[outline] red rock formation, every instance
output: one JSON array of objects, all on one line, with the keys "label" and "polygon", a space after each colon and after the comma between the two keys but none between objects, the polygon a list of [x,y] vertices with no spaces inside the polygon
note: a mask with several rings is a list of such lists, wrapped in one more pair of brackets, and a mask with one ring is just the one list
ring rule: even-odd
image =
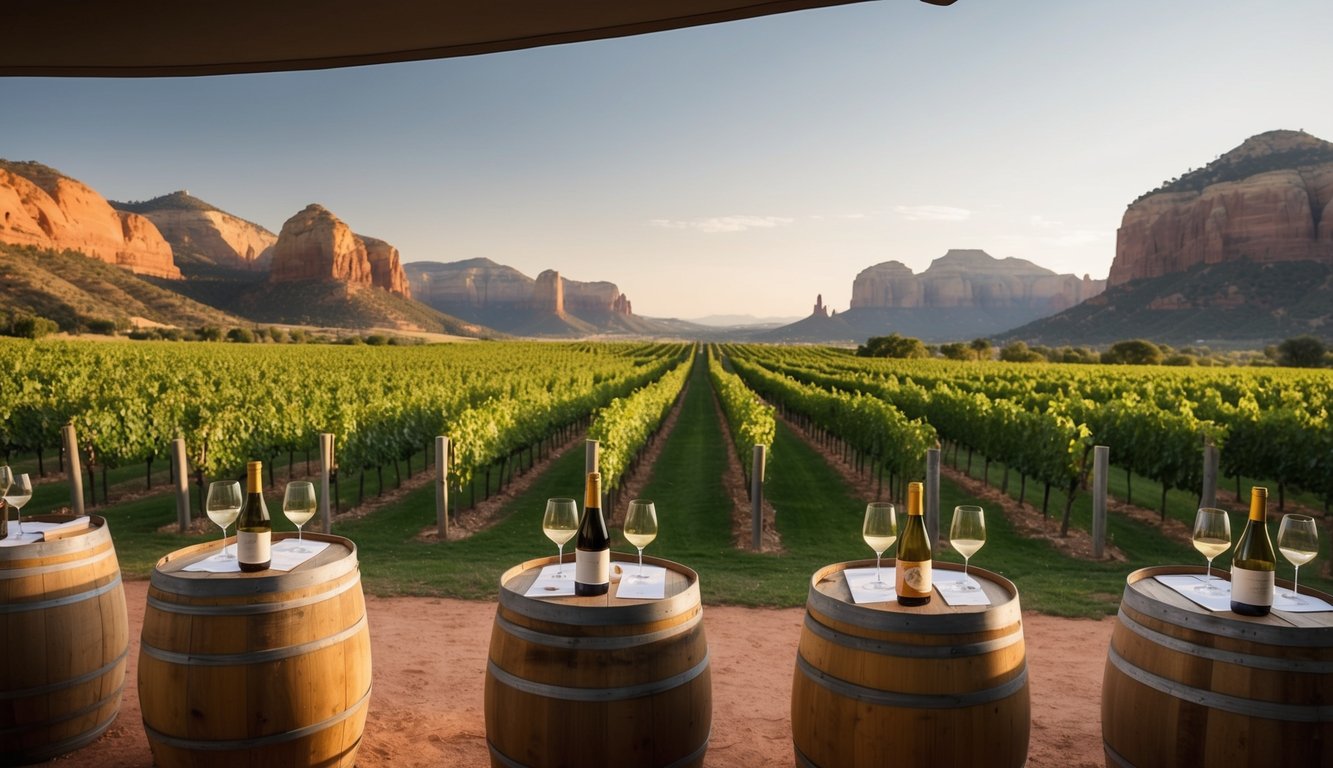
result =
[{"label": "red rock formation", "polygon": [[[215,264],[256,271],[268,269],[277,236],[268,230],[253,223],[216,209],[201,208],[163,208],[145,211],[143,215],[152,221],[182,261],[191,257]],[[172,195],[187,195],[184,191]]]},{"label": "red rock formation", "polygon": [[178,280],[181,275],[173,260],[171,249],[151,221],[137,214],[116,211],[101,195],[84,184],[39,164],[0,162],[0,242],[61,250],[68,249],[81,252],[90,257],[124,267],[135,273]]},{"label": "red rock formation", "polygon": [[1105,289],[1106,281],[1091,280],[1088,276],[1060,275],[1021,259],[1012,258],[997,260],[980,250],[950,250],[920,275],[915,275],[908,267],[897,261],[886,262],[866,269],[857,275],[853,287],[852,308],[917,308],[921,307],[1030,308],[1053,312],[1060,311],[1096,295]]},{"label": "red rock formation", "polygon": [[822,294],[817,294],[817,300],[813,308],[812,317],[828,318],[829,314],[828,309],[822,304]]},{"label": "red rock formation", "polygon": [[[410,291],[398,260],[397,250],[385,242],[360,237],[329,211],[317,204],[312,204],[285,222],[274,246],[269,278],[271,282],[314,280],[334,280],[356,285],[372,285],[406,296]],[[379,263],[379,276],[376,275],[375,261]]]},{"label": "red rock formation", "polygon": [[[1252,138],[1198,172],[1228,179],[1205,186],[1200,190],[1164,191],[1151,194],[1128,206],[1118,231],[1116,253],[1108,278],[1111,285],[1185,271],[1195,266],[1244,259],[1260,263],[1306,260],[1333,261],[1333,162],[1302,163],[1300,158],[1326,158],[1333,153],[1333,145],[1298,131],[1273,131]],[[1247,167],[1266,170],[1246,175]],[[1288,168],[1268,168],[1273,165],[1296,165]]]},{"label": "red rock formation", "polygon": [[532,297],[532,306],[537,311],[563,315],[565,311],[563,281],[556,270],[545,270],[537,276]]}]

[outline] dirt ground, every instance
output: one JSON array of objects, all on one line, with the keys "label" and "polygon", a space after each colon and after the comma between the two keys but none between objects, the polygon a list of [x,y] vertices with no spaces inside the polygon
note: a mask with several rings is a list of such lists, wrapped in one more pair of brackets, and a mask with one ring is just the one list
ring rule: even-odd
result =
[{"label": "dirt ground", "polygon": [[[483,706],[483,681],[495,603],[446,599],[370,597],[368,603],[373,659],[373,695],[357,765],[367,767],[451,766],[477,768],[489,765]],[[711,659],[713,708],[712,735],[704,765],[710,768],[747,768],[794,765],[789,712],[792,677],[803,611],[707,606],[704,614]],[[1028,612],[1024,624],[1032,703],[1031,745],[1027,766],[1072,768],[1103,766],[1099,705],[1102,671],[1113,622],[1054,618]],[[139,638],[147,592],[147,581],[126,582],[131,638],[128,675],[120,717],[99,741],[58,761],[59,765],[146,768],[153,763],[141,721],[136,682]]]}]

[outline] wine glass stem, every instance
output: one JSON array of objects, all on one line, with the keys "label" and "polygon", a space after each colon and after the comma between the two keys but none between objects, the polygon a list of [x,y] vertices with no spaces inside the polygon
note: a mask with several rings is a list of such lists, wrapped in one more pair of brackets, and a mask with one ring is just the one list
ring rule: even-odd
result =
[{"label": "wine glass stem", "polygon": [[1206,584],[1212,580],[1211,569],[1211,562],[1212,558],[1207,558],[1207,576],[1205,582]]},{"label": "wine glass stem", "polygon": [[1292,596],[1295,598],[1299,595],[1299,567],[1297,564],[1294,568],[1294,572]]},{"label": "wine glass stem", "polygon": [[303,542],[302,526],[298,524],[298,543]]},{"label": "wine glass stem", "polygon": [[881,563],[882,553],[877,553],[876,566],[876,584],[882,583],[881,568]]},{"label": "wine glass stem", "polygon": [[558,566],[556,574],[557,577],[563,577],[563,543],[558,544]]},{"label": "wine glass stem", "polygon": [[642,548],[640,547],[636,549],[638,549],[638,558],[639,562],[638,569],[638,576],[642,577]]}]

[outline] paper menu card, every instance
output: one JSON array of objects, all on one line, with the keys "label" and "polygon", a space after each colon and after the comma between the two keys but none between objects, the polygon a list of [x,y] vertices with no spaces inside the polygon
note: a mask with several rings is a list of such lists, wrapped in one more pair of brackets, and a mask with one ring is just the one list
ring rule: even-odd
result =
[{"label": "paper menu card", "polygon": [[[329,546],[329,542],[309,540],[284,539],[273,544],[270,550],[271,560],[270,570],[290,571],[320,553]],[[236,547],[234,542],[227,545],[227,550],[233,557],[229,559],[223,559],[220,552],[184,567],[181,571],[220,573],[240,573],[239,561],[234,557]],[[303,552],[297,551],[300,547],[308,551]]]},{"label": "paper menu card", "polygon": [[[543,567],[532,584],[524,594],[527,597],[547,597],[574,596],[574,563],[566,563],[562,565],[550,565]],[[563,575],[556,577],[557,572],[563,567]]]},{"label": "paper menu card", "polygon": [[964,574],[960,571],[938,569],[934,571],[932,578],[936,593],[940,594],[949,606],[979,606],[990,605],[991,601],[975,577],[967,576],[966,582],[975,585],[978,589],[965,591],[957,590],[954,586],[964,584]]},{"label": "paper menu card", "polygon": [[877,568],[857,568],[844,570],[843,575],[853,599],[856,604],[864,604],[896,600],[895,581],[896,568],[892,567],[886,567],[879,569],[879,575],[886,588],[877,588],[870,586],[876,582],[876,576]]},{"label": "paper menu card", "polygon": [[[1215,612],[1230,611],[1230,581],[1215,577],[1210,579],[1205,575],[1187,574],[1157,575],[1155,579],[1179,594],[1206,609]],[[1204,587],[1212,587],[1217,592],[1205,591]]]},{"label": "paper menu card", "polygon": [[660,566],[644,565],[642,571],[643,579],[635,578],[639,573],[639,566],[635,563],[621,563],[622,573],[614,596],[621,599],[661,599],[665,597],[666,579],[666,569]]},{"label": "paper menu card", "polygon": [[8,534],[5,539],[0,539],[0,546],[11,547],[47,540],[53,540],[90,527],[91,521],[88,516],[81,516],[65,522],[53,522],[29,520],[22,521],[23,535],[19,537],[17,521],[10,521],[8,527]]}]

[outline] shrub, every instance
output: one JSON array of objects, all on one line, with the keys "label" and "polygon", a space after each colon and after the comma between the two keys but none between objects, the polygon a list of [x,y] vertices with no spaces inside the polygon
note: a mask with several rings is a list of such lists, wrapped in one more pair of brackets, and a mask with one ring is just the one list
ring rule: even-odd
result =
[{"label": "shrub", "polygon": [[1325,354],[1327,350],[1323,340],[1310,335],[1304,335],[1283,340],[1277,347],[1277,361],[1279,365],[1294,367],[1320,367],[1324,365]]},{"label": "shrub", "polygon": [[101,335],[114,335],[117,330],[117,324],[115,320],[103,318],[90,318],[84,321],[84,326],[88,332]]},{"label": "shrub", "polygon": [[1156,365],[1162,363],[1163,355],[1161,349],[1150,341],[1139,339],[1116,342],[1107,351],[1102,354],[1101,362],[1111,364],[1146,365]]},{"label": "shrub", "polygon": [[955,342],[946,344],[940,346],[940,352],[945,358],[953,360],[968,360],[973,358],[973,351],[966,345],[960,342]]},{"label": "shrub", "polygon": [[370,334],[365,337],[364,341],[367,345],[376,346],[384,346],[390,344],[390,338],[383,334]]},{"label": "shrub", "polygon": [[196,335],[200,341],[220,341],[223,337],[223,331],[219,326],[211,325],[205,325],[196,330]]},{"label": "shrub", "polygon": [[59,328],[57,324],[48,318],[26,314],[19,314],[12,317],[9,322],[3,329],[4,335],[22,338],[37,339],[57,332]]},{"label": "shrub", "polygon": [[246,328],[238,328],[229,329],[226,337],[228,341],[239,343],[252,343],[256,340],[253,332]]},{"label": "shrub", "polygon": [[894,333],[888,336],[870,337],[865,345],[857,346],[856,355],[863,357],[910,358],[924,358],[930,356],[925,346],[919,339],[907,337]]},{"label": "shrub", "polygon": [[1042,362],[1047,359],[1041,354],[1029,348],[1024,341],[1015,341],[1001,348],[999,355],[1000,361],[1025,363],[1030,362]]}]

